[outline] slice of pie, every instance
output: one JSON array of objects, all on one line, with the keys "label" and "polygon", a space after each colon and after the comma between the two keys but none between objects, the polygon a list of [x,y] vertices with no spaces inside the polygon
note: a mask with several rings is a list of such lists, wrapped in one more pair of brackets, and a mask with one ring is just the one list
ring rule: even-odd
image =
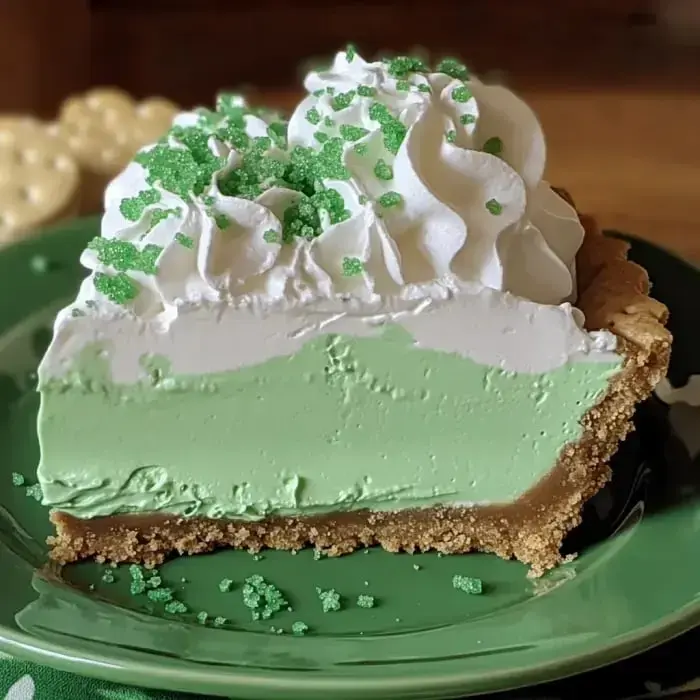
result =
[{"label": "slice of pie", "polygon": [[562,539],[580,520],[582,505],[610,478],[609,459],[629,430],[633,411],[666,372],[670,346],[665,307],[648,297],[648,275],[626,259],[626,244],[601,236],[592,219],[578,216],[567,196],[542,181],[546,153],[541,128],[527,105],[503,87],[483,85],[453,59],[430,68],[408,56],[369,64],[350,49],[337,55],[330,71],[306,76],[307,93],[288,123],[222,94],[215,109],[182,114],[162,141],[145,149],[107,189],[101,235],[88,245],[81,260],[91,270],[74,303],[59,313],[52,343],[40,367],[39,478],[57,533],[51,540],[54,558],[63,563],[85,558],[155,564],[174,553],[193,554],[221,547],[298,549],[311,544],[333,556],[376,543],[391,551],[490,552],[519,559],[539,573],[559,563]]}]

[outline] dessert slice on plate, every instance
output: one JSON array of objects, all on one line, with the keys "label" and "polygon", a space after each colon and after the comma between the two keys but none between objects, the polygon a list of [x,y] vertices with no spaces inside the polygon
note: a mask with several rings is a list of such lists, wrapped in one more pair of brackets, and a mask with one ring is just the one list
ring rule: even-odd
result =
[{"label": "dessert slice on plate", "polygon": [[522,101],[503,87],[483,85],[455,60],[442,61],[433,71],[412,57],[368,64],[352,50],[338,54],[330,71],[306,76],[307,93],[287,123],[262,117],[234,96],[221,95],[215,109],[182,114],[162,141],[143,150],[106,191],[102,235],[89,244],[81,259],[91,271],[76,299],[56,319],[54,339],[40,367],[40,482],[58,534],[51,540],[54,558],[63,563],[85,558],[155,563],[174,552],[193,554],[222,546],[293,549],[312,545],[334,555],[377,543],[389,550],[488,551],[527,562],[536,574],[557,564],[563,536],[580,521],[581,506],[609,479],[608,460],[628,431],[635,406],[665,373],[670,346],[665,307],[649,298],[646,272],[626,259],[625,244],[601,236],[592,220],[578,216],[569,200],[542,180],[546,145],[536,117]]}]

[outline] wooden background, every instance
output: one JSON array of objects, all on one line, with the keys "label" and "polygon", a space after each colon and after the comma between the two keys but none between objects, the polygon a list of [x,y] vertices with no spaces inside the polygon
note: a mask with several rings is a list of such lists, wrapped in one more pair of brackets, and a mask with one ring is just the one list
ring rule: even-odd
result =
[{"label": "wooden background", "polygon": [[539,113],[549,140],[549,179],[570,189],[581,206],[598,215],[604,225],[634,231],[700,260],[699,218],[695,204],[700,187],[700,0],[252,0],[0,0],[0,111],[27,111],[51,119],[61,101],[70,93],[105,84],[119,85],[138,97],[161,93],[185,106],[210,103],[218,89],[257,86],[256,100],[286,106],[296,99],[300,69],[315,57],[325,57],[352,39],[364,53],[405,52],[421,46],[435,55],[460,54],[477,73],[497,76],[522,93]]}]

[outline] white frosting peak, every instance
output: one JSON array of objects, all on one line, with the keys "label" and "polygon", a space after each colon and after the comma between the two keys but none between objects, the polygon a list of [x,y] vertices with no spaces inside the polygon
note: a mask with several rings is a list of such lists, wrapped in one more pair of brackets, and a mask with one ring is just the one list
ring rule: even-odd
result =
[{"label": "white frosting peak", "polygon": [[477,289],[484,287],[510,292],[541,304],[557,304],[574,298],[574,258],[584,234],[574,210],[542,181],[545,159],[544,135],[532,111],[506,88],[485,85],[475,79],[406,69],[394,62],[367,63],[357,55],[340,52],[327,72],[311,72],[304,83],[310,94],[297,106],[286,129],[279,121],[251,113],[240,100],[223,96],[215,112],[200,111],[179,116],[166,141],[145,149],[106,190],[102,237],[83,254],[83,263],[95,272],[82,287],[79,301],[107,297],[144,317],[174,318],[182,304],[257,296],[263,301],[351,296],[370,303],[382,298],[429,297],[436,281],[453,275]]}]

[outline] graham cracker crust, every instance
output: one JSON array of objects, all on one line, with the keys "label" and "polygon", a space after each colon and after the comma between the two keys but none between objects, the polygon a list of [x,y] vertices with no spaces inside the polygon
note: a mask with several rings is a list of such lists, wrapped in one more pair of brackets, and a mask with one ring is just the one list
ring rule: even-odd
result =
[{"label": "graham cracker crust", "polygon": [[[565,447],[554,469],[539,484],[512,504],[496,506],[443,507],[395,512],[354,512],[311,517],[275,517],[256,522],[219,520],[162,515],[121,515],[82,520],[58,511],[50,516],[58,534],[48,539],[52,558],[61,564],[93,557],[99,561],[134,562],[154,566],[173,554],[198,554],[226,546],[258,551],[264,547],[295,551],[311,544],[331,557],[349,553],[360,547],[379,545],[390,552],[435,550],[449,555],[474,551],[492,552],[506,559],[515,558],[530,566],[535,577],[561,562],[560,549],[565,535],[580,522],[583,504],[603,487],[612,474],[608,463],[623,438],[631,431],[635,406],[650,395],[657,382],[666,375],[672,338],[665,325],[669,313],[663,304],[650,298],[647,271],[627,259],[628,243],[603,236],[592,216],[580,215],[586,236],[577,257],[578,307],[585,313],[587,330],[607,329],[618,335],[618,349],[625,363],[600,402],[582,417],[583,437]],[[569,202],[568,193],[557,190]]]}]

